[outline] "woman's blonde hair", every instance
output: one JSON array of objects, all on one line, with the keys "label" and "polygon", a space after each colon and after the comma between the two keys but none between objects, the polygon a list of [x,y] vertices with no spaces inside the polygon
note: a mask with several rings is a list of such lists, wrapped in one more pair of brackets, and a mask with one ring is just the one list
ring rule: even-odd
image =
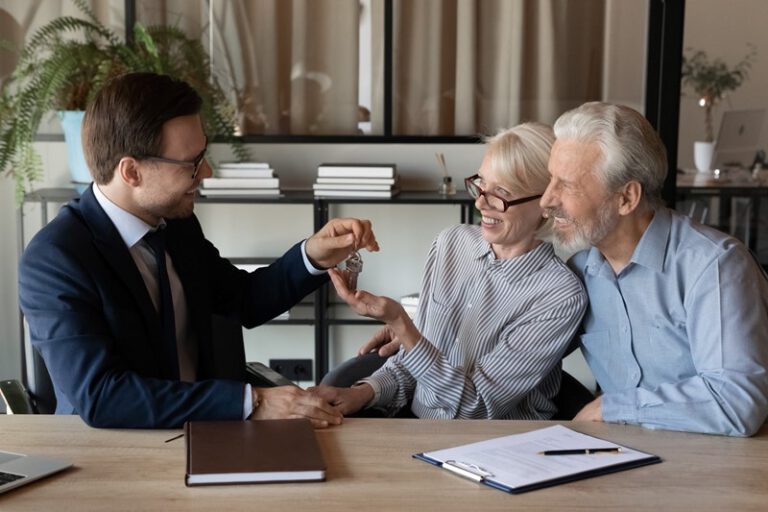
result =
[{"label": "woman's blonde hair", "polygon": [[[511,192],[527,196],[543,194],[549,184],[550,176],[548,169],[548,162],[551,148],[555,140],[552,128],[544,124],[536,122],[528,122],[501,131],[491,137],[484,139],[487,146],[486,153],[491,167],[498,175],[507,178],[505,183]],[[537,232],[537,237],[541,239],[548,239],[552,232],[552,219],[542,219],[542,223]]]}]

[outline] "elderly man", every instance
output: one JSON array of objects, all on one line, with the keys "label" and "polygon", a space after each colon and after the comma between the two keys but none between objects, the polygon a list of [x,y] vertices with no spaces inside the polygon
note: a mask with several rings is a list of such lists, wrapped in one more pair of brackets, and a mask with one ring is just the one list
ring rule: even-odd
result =
[{"label": "elderly man", "polygon": [[594,102],[562,114],[555,124],[556,139],[549,162],[551,181],[541,201],[546,215],[554,218],[556,244],[566,251],[577,252],[569,263],[585,283],[590,301],[580,340],[583,353],[603,391],[603,395],[584,407],[575,419],[631,423],[648,427],[739,436],[753,435],[763,423],[768,410],[768,282],[758,265],[741,242],[662,206],[660,193],[667,171],[666,153],[660,138],[643,116],[627,107]]}]

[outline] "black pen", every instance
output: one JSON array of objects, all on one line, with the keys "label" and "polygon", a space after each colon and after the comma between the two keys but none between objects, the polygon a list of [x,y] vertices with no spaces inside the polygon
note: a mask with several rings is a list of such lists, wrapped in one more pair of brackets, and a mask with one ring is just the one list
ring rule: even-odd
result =
[{"label": "black pen", "polygon": [[555,450],[550,450],[538,452],[539,455],[551,456],[566,455],[576,455],[608,453],[619,453],[622,451],[620,447],[613,447],[609,448],[593,448],[577,449]]}]

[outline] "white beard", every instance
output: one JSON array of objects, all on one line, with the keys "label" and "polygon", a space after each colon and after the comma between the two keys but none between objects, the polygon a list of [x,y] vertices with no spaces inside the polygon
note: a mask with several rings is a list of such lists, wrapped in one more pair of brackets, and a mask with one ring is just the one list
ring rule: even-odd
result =
[{"label": "white beard", "polygon": [[[552,242],[556,252],[561,258],[565,259],[578,252],[588,249],[592,246],[597,244],[601,241],[614,229],[618,222],[618,214],[616,214],[604,203],[599,210],[600,213],[594,221],[588,225],[580,224],[574,224],[575,228],[571,237],[569,238],[555,227],[553,231],[553,238]],[[562,217],[553,210],[547,212],[549,216],[558,217]]]}]

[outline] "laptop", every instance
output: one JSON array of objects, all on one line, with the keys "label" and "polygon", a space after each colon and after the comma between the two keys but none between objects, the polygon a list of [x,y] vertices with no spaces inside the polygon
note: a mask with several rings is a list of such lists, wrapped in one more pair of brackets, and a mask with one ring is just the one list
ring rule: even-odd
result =
[{"label": "laptop", "polygon": [[0,494],[34,481],[71,467],[72,463],[67,461],[40,456],[25,455],[11,452],[0,451]]},{"label": "laptop", "polygon": [[750,169],[753,163],[759,146],[760,138],[766,111],[765,109],[751,109],[747,110],[736,110],[724,111],[716,144],[712,169],[718,169],[732,167]]}]

